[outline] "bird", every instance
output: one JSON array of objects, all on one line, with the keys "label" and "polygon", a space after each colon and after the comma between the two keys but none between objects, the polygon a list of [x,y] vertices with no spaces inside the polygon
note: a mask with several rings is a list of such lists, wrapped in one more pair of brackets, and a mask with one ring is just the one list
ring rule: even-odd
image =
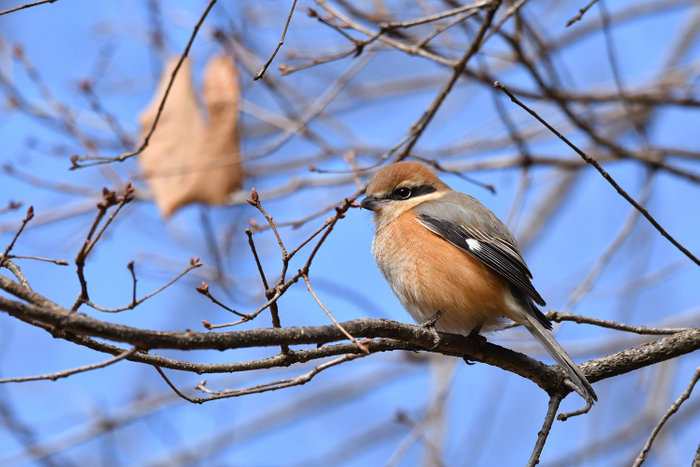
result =
[{"label": "bird", "polygon": [[482,337],[479,333],[500,330],[508,319],[525,327],[542,345],[571,379],[577,392],[591,405],[597,400],[596,393],[582,372],[550,332],[552,324],[537,306],[547,304],[531,283],[532,275],[519,250],[515,237],[496,215],[472,196],[452,189],[423,163],[411,161],[391,163],[377,171],[368,183],[361,207],[372,212],[375,233],[372,244],[372,252],[378,267],[402,305],[417,323],[428,323],[439,331]]}]

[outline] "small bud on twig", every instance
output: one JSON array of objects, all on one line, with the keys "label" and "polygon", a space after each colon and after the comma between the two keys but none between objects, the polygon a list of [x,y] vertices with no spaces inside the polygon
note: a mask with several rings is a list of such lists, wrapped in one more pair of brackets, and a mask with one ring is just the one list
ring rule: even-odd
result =
[{"label": "small bud on twig", "polygon": [[197,287],[196,288],[196,289],[199,293],[203,295],[207,295],[208,294],[209,286],[203,281],[202,280],[202,285]]}]

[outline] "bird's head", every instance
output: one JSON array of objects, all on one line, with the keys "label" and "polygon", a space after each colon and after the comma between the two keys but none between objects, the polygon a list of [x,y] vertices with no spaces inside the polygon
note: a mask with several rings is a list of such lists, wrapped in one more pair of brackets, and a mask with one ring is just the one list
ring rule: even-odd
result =
[{"label": "bird's head", "polygon": [[375,220],[381,219],[386,222],[394,219],[404,212],[423,202],[441,197],[450,188],[422,163],[416,162],[399,162],[388,165],[377,172],[370,181],[366,190],[366,196],[361,203],[362,207],[375,213]]}]

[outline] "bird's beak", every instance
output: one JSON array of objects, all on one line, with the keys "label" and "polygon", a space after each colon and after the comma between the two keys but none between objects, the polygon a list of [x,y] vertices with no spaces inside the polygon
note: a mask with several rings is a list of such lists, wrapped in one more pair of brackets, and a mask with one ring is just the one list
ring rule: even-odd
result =
[{"label": "bird's beak", "polygon": [[386,200],[379,199],[372,196],[366,196],[361,203],[361,207],[371,211],[375,211],[379,209],[382,205],[386,203]]}]

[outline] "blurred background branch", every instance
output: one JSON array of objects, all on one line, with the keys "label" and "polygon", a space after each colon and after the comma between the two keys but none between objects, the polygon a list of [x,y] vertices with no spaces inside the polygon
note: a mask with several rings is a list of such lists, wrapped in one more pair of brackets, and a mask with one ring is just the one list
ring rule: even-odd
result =
[{"label": "blurred background branch", "polygon": [[[4,4],[0,16],[0,249],[0,448],[2,465],[123,465],[466,465],[589,465],[689,465],[698,448],[698,404],[691,394],[700,361],[698,267],[700,155],[697,133],[700,5],[691,0],[560,2],[537,0],[459,2],[452,0],[201,1],[183,5],[154,0]],[[595,384],[600,400],[589,413],[558,423],[554,414],[580,409],[560,373],[517,327],[490,336],[483,348],[461,336],[442,335],[437,348],[429,330],[411,324],[372,263],[370,216],[355,207],[369,177],[382,165],[401,158],[424,161],[454,188],[477,196],[513,229],[556,324],[555,333]],[[492,87],[496,80],[541,123]],[[488,364],[467,366],[454,356]]]}]

